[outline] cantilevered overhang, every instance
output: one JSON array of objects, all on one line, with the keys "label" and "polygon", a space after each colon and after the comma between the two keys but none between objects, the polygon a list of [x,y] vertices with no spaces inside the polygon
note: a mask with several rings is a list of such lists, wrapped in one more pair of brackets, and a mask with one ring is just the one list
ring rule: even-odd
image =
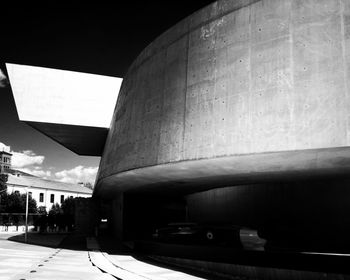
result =
[{"label": "cantilevered overhang", "polygon": [[293,181],[298,180],[321,179],[333,177],[342,178],[349,178],[350,172],[350,147],[336,147],[334,148],[271,152],[250,154],[241,154],[229,156],[175,162],[128,170],[103,177],[99,177],[94,189],[94,195],[108,199],[113,198],[116,193],[124,192],[135,193],[155,193],[165,195],[182,195],[220,187],[240,185]]},{"label": "cantilevered overhang", "polygon": [[57,142],[76,153],[81,155],[100,156],[102,153],[108,131],[122,80],[121,78],[69,71],[15,64],[6,64],[7,69],[16,105],[18,114],[20,120],[25,122]]}]

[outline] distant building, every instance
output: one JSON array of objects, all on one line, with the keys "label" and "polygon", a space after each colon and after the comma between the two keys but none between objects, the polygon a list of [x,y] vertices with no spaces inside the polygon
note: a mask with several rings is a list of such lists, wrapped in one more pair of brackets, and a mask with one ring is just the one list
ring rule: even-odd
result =
[{"label": "distant building", "polygon": [[92,190],[80,184],[74,184],[66,183],[43,179],[38,177],[32,176],[18,175],[9,174],[8,178],[7,187],[8,193],[17,192],[21,193],[26,193],[26,189],[28,188],[29,195],[36,200],[38,207],[42,206],[46,207],[47,211],[51,209],[52,205],[56,203],[61,204],[66,198],[73,197],[71,198],[80,197],[92,197]]},{"label": "distant building", "polygon": [[8,173],[7,190],[8,193],[17,192],[21,194],[26,193],[27,190],[34,200],[35,199],[38,207],[45,206],[47,211],[51,209],[52,205],[56,203],[61,204],[66,198],[73,197],[71,198],[80,197],[91,197],[93,191],[81,184],[74,184],[66,183],[43,179],[11,168],[11,160],[12,154],[4,151],[0,151],[0,173]]},{"label": "distant building", "polygon": [[11,167],[11,160],[12,154],[8,152],[2,151],[0,151],[0,173],[7,173],[7,172]]}]

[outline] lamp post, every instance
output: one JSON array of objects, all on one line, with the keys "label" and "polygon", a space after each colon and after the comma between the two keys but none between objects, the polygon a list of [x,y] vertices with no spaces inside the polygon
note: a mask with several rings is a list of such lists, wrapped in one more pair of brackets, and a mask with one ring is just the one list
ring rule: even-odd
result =
[{"label": "lamp post", "polygon": [[[1,193],[5,192],[6,191],[8,190],[6,189],[1,191],[0,192],[0,212],[1,210]],[[3,217],[1,217],[1,221],[3,221]],[[1,215],[1,211],[0,213]]]},{"label": "lamp post", "polygon": [[27,243],[28,239],[28,207],[29,197],[28,186],[26,189],[26,206],[25,221],[25,243]]},{"label": "lamp post", "polygon": [[28,191],[30,187],[31,186],[18,184],[12,184],[8,183],[5,185],[9,186],[9,185],[13,186],[17,186],[24,187],[26,191],[26,204],[25,209],[26,207],[25,220],[25,243],[27,243],[28,239],[28,219],[29,197],[29,193]]}]

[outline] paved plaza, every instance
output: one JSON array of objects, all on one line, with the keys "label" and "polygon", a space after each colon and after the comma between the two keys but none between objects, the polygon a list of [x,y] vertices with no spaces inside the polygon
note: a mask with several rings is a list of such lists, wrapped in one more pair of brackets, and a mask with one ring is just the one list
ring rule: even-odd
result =
[{"label": "paved plaza", "polygon": [[94,238],[87,239],[85,249],[83,249],[77,244],[70,249],[60,245],[66,235],[49,235],[31,234],[28,238],[29,242],[37,243],[41,242],[41,244],[47,242],[48,246],[28,244],[20,242],[24,236],[13,233],[0,233],[0,280],[7,280],[62,279],[82,279],[86,280],[99,279],[103,280],[112,279],[136,280],[149,279],[155,279],[160,280],[171,279],[188,280],[203,279],[191,275],[145,263],[127,255],[119,255],[115,254],[111,255],[101,251],[98,244]]},{"label": "paved plaza", "polygon": [[[28,244],[6,240],[15,234],[0,234],[0,280],[43,279],[83,279],[87,280],[92,279],[116,279],[108,274],[104,273],[92,264],[89,259],[88,251],[70,250],[37,245]],[[45,238],[47,242],[50,246],[56,245],[58,246],[63,237],[52,236],[49,238]],[[28,237],[37,240],[41,236],[32,236]]]}]

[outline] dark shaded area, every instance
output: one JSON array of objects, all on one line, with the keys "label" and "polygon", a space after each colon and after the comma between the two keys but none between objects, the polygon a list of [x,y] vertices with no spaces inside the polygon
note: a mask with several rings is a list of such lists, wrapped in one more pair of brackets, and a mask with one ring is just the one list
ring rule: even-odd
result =
[{"label": "dark shaded area", "polygon": [[[36,233],[28,232],[28,238],[27,243],[29,244],[47,247],[54,248],[58,248],[60,243],[62,242],[64,238],[66,238],[67,234],[63,233],[53,233],[55,234],[49,233]],[[9,237],[8,240],[16,242],[25,243],[25,234],[23,233],[24,234],[20,234]]]},{"label": "dark shaded area", "polygon": [[[28,244],[43,246],[53,248],[59,248],[73,250],[87,250],[86,237],[88,236],[85,234],[73,232],[69,233],[34,233],[28,232]],[[16,242],[25,243],[24,238],[25,233],[9,237],[8,240]]]},{"label": "dark shaded area", "polygon": [[222,263],[259,267],[287,269],[320,272],[350,274],[350,269],[348,265],[349,260],[349,256],[343,255],[325,255],[305,254],[298,252],[264,252],[237,250],[231,248],[227,248],[212,246],[202,246],[175,244],[170,244],[142,241],[135,242],[135,250],[147,255],[156,255],[187,259],[207,261],[209,262]]},{"label": "dark shaded area", "polygon": [[182,222],[186,221],[186,204],[183,197],[169,197],[150,195],[141,195],[133,194],[127,195],[124,196],[124,215],[125,219],[124,228],[124,235],[126,240],[143,239],[150,239],[156,228],[163,226],[170,222]]},{"label": "dark shaded area", "polygon": [[204,272],[197,269],[193,269],[189,267],[176,266],[176,263],[170,264],[160,261],[154,259],[141,251],[131,249],[130,246],[133,246],[133,242],[127,243],[129,242],[121,243],[116,241],[116,240],[110,232],[105,232],[98,237],[98,241],[102,251],[106,252],[111,255],[130,255],[136,259],[143,262],[160,267],[172,270],[180,271],[194,276],[201,277],[205,279],[222,280],[229,279],[233,279],[230,277],[228,278],[223,276],[221,277],[212,273]]},{"label": "dark shaded area", "polygon": [[[329,275],[329,279],[346,278],[350,273],[348,265],[350,248],[349,236],[350,232],[350,221],[347,215],[350,211],[349,196],[349,178],[345,176],[323,176],[318,178],[313,177],[304,179],[281,181],[265,182],[258,184],[232,186],[211,189],[206,191],[170,197],[144,193],[140,194],[128,193],[124,194],[123,214],[124,242],[134,249],[135,254],[143,256],[155,255],[192,260],[194,264],[198,260],[215,263],[219,265],[229,264],[233,266],[244,266],[253,270],[263,268],[271,274],[281,271],[283,277],[293,277],[293,273],[301,273],[300,279],[305,279],[305,273],[314,273],[312,277],[318,277],[324,273]],[[233,225],[240,227],[247,227],[257,230],[260,237],[267,239],[264,251],[254,251],[239,249],[232,246],[219,244],[201,243],[196,240],[152,240],[152,234],[154,230],[172,222],[192,222],[200,224]]]},{"label": "dark shaded area", "polygon": [[133,60],[147,45],[163,32],[185,17],[212,2],[211,0],[204,0],[200,1],[179,1],[172,3],[153,1],[135,1],[131,2],[125,1],[112,5],[75,5],[71,3],[68,8],[60,5],[38,5],[32,4],[28,7],[9,4],[2,13],[2,62],[7,62],[54,68],[106,75],[122,77]]},{"label": "dark shaded area", "polygon": [[266,249],[277,250],[308,251],[334,253],[350,253],[350,241],[348,237],[350,233],[349,203],[350,191],[348,187],[349,178],[328,177],[317,180],[302,180],[235,186],[210,190],[193,194],[186,196],[189,216],[189,220],[201,223],[220,223],[233,224],[258,230],[259,236],[267,240]]},{"label": "dark shaded area", "polygon": [[[203,226],[248,228],[256,230],[260,237],[267,240],[265,249],[271,251],[290,251],[299,252],[304,251],[330,253],[350,253],[350,219],[348,214],[350,210],[350,191],[348,187],[350,179],[345,177],[325,177],[321,179],[275,182],[224,187],[190,194],[170,197],[165,195],[125,193],[122,215],[123,219],[123,240],[152,240],[152,236],[157,229],[166,228],[168,224],[190,222]],[[199,240],[185,240],[184,243],[195,243]],[[108,220],[113,221],[109,216]]]},{"label": "dark shaded area", "polygon": [[103,151],[108,131],[108,128],[93,127],[72,125],[60,124],[49,123],[31,122],[25,122],[29,125],[60,144],[79,155],[92,156],[101,156]]},{"label": "dark shaded area", "polygon": [[86,244],[86,235],[77,233],[72,233],[66,236],[62,241],[59,246],[59,248],[73,250],[85,250],[87,249]]}]

